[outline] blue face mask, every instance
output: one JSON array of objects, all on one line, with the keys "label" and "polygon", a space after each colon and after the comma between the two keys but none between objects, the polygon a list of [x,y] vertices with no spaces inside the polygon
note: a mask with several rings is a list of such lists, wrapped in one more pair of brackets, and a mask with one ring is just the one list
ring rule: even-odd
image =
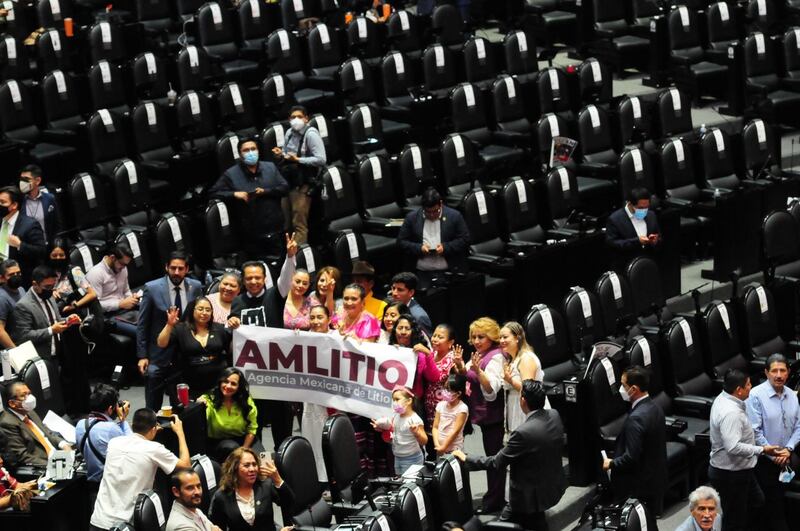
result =
[{"label": "blue face mask", "polygon": [[243,158],[246,165],[252,166],[257,164],[259,160],[259,155],[258,151],[251,151],[244,153]]},{"label": "blue face mask", "polygon": [[639,209],[641,208],[635,208],[634,211],[634,217],[638,220],[643,220],[645,219],[648,212],[648,208]]}]

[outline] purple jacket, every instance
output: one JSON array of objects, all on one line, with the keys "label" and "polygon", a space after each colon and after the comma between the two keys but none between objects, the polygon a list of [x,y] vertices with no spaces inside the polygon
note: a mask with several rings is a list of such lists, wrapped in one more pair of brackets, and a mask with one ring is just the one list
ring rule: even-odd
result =
[{"label": "purple jacket", "polygon": [[[474,370],[470,369],[466,374],[472,390],[469,397],[470,415],[470,421],[474,424],[481,425],[489,425],[503,422],[504,407],[503,390],[499,391],[497,398],[493,401],[486,401],[482,393],[480,382]],[[481,359],[480,364],[482,370],[485,370],[488,365],[495,356],[504,356],[499,348],[494,348],[486,353]]]}]

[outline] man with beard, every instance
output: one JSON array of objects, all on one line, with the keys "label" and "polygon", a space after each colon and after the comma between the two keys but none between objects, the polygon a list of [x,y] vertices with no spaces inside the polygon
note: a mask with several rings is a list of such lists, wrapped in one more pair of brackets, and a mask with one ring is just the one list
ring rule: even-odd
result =
[{"label": "man with beard", "polygon": [[198,474],[192,469],[182,468],[175,471],[170,477],[171,489],[174,499],[165,531],[222,531],[219,527],[212,524],[199,508],[202,503],[203,488]]},{"label": "man with beard", "polygon": [[160,410],[163,400],[163,395],[166,390],[172,405],[177,405],[174,376],[175,368],[174,349],[171,345],[161,349],[157,343],[158,334],[165,327],[168,310],[172,307],[177,308],[180,316],[190,302],[201,295],[201,285],[197,280],[185,278],[189,270],[188,259],[182,252],[172,252],[165,266],[166,275],[162,278],[151,281],[145,285],[138,318],[136,339],[139,370],[145,378],[145,399],[147,407],[156,411]]},{"label": "man with beard", "polygon": [[139,303],[139,297],[131,292],[129,284],[127,267],[135,257],[132,251],[126,244],[118,244],[112,248],[111,252],[89,270],[86,275],[86,280],[95,291],[99,302],[104,311],[106,319],[116,330],[130,337],[135,337],[136,333],[135,323],[138,315],[136,309]]},{"label": "man with beard", "polygon": [[20,268],[18,264],[15,260],[8,259],[0,262],[0,346],[5,349],[14,348],[16,345],[6,329],[6,325],[14,308],[25,292],[22,287],[22,277]]}]

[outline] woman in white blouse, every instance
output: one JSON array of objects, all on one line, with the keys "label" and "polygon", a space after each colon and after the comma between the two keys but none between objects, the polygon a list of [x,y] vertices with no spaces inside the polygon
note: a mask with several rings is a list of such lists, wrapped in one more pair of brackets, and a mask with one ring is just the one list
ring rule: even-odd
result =
[{"label": "woman in white blouse", "polygon": [[504,365],[503,380],[503,388],[505,392],[505,410],[506,434],[509,434],[515,430],[523,423],[526,417],[520,406],[520,393],[523,380],[532,379],[543,382],[544,374],[540,361],[526,340],[524,329],[520,323],[512,321],[504,324],[500,331],[499,345],[508,362]]}]

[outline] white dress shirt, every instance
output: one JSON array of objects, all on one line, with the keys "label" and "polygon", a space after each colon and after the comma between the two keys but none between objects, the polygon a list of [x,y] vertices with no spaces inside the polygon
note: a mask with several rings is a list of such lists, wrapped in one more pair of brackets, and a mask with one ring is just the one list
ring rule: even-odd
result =
[{"label": "white dress shirt", "polygon": [[447,262],[444,256],[439,255],[434,252],[437,246],[442,243],[441,236],[441,220],[439,219],[432,221],[426,218],[424,221],[422,239],[423,244],[427,245],[432,253],[421,256],[417,262],[417,269],[423,271],[442,271],[448,268]]},{"label": "white dress shirt", "polygon": [[[9,219],[1,221],[8,225],[8,236],[10,237],[13,233],[15,226],[17,220],[19,216],[19,212],[15,212]],[[7,259],[9,257],[10,245],[6,240],[6,244],[3,249],[0,249],[0,254],[2,254],[3,259]]]}]

